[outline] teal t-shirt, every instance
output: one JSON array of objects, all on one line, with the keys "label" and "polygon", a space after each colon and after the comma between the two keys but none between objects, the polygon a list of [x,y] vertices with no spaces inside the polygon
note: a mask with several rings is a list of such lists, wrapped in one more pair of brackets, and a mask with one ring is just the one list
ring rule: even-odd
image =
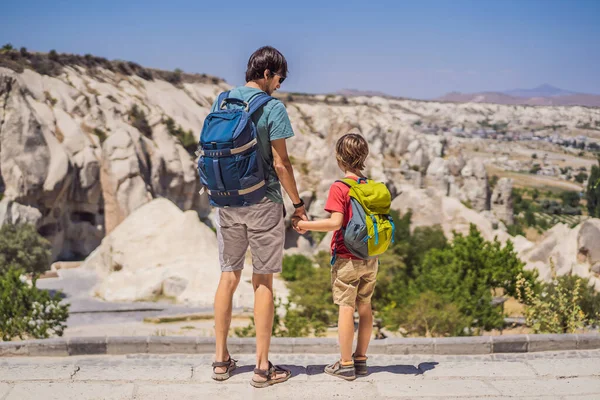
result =
[{"label": "teal t-shirt", "polygon": [[[272,201],[278,203],[283,203],[280,184],[277,175],[273,166],[273,158],[271,146],[271,141],[278,139],[287,139],[294,135],[287,111],[282,102],[276,99],[272,99],[253,115],[253,120],[257,128],[257,139],[263,160],[267,161],[268,181],[266,196]],[[258,89],[242,86],[231,90],[229,97],[237,98],[249,103],[256,94],[265,93]],[[217,111],[218,107],[216,99],[212,107],[211,112]]]}]

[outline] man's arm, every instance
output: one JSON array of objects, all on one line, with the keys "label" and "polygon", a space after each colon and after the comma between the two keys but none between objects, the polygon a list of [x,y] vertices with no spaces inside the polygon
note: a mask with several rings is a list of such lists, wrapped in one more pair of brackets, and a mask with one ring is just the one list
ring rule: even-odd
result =
[{"label": "man's arm", "polygon": [[[297,205],[300,201],[300,196],[299,196],[295,179],[293,172],[293,167],[289,158],[285,139],[277,139],[271,141],[274,168],[281,184],[292,202]],[[301,207],[295,210],[294,215],[301,217],[306,220],[306,214],[305,207]]]}]

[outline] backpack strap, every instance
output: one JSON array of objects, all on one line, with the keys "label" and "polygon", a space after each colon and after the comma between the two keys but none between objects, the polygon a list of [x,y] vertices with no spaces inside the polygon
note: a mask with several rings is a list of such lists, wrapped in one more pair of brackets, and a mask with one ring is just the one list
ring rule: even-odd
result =
[{"label": "backpack strap", "polygon": [[251,115],[263,106],[269,101],[273,99],[273,97],[268,95],[265,93],[261,93],[253,97],[250,103],[248,113]]},{"label": "backpack strap", "polygon": [[228,91],[220,93],[217,99],[217,109],[220,110],[223,104],[223,101],[229,97],[230,91]]},{"label": "backpack strap", "polygon": [[339,182],[344,184],[350,188],[359,184],[360,184],[360,181],[364,181],[366,183],[368,182],[367,178],[359,178],[355,181],[354,179],[349,178],[345,178],[341,180],[336,180],[336,182]]}]

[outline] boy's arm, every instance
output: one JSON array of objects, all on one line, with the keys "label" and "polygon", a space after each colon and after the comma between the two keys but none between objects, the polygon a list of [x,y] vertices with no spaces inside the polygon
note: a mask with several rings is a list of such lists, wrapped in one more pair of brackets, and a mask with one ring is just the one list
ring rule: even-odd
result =
[{"label": "boy's arm", "polygon": [[339,230],[342,227],[344,214],[343,213],[337,212],[333,212],[330,217],[331,218],[321,220],[313,221],[309,221],[301,220],[298,218],[293,219],[293,223],[298,229],[303,230],[317,231],[326,232]]}]

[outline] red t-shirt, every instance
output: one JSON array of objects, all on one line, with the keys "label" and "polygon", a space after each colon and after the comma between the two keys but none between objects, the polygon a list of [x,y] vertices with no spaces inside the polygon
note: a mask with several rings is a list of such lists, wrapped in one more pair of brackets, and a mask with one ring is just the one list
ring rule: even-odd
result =
[{"label": "red t-shirt", "polygon": [[335,232],[334,233],[331,244],[331,252],[335,248],[337,257],[352,259],[360,259],[352,254],[344,245],[343,230],[346,227],[352,216],[352,212],[349,195],[350,188],[341,182],[335,182],[330,188],[328,198],[325,207],[325,211],[332,213],[333,212],[339,212],[343,214],[343,220],[342,229]]}]

